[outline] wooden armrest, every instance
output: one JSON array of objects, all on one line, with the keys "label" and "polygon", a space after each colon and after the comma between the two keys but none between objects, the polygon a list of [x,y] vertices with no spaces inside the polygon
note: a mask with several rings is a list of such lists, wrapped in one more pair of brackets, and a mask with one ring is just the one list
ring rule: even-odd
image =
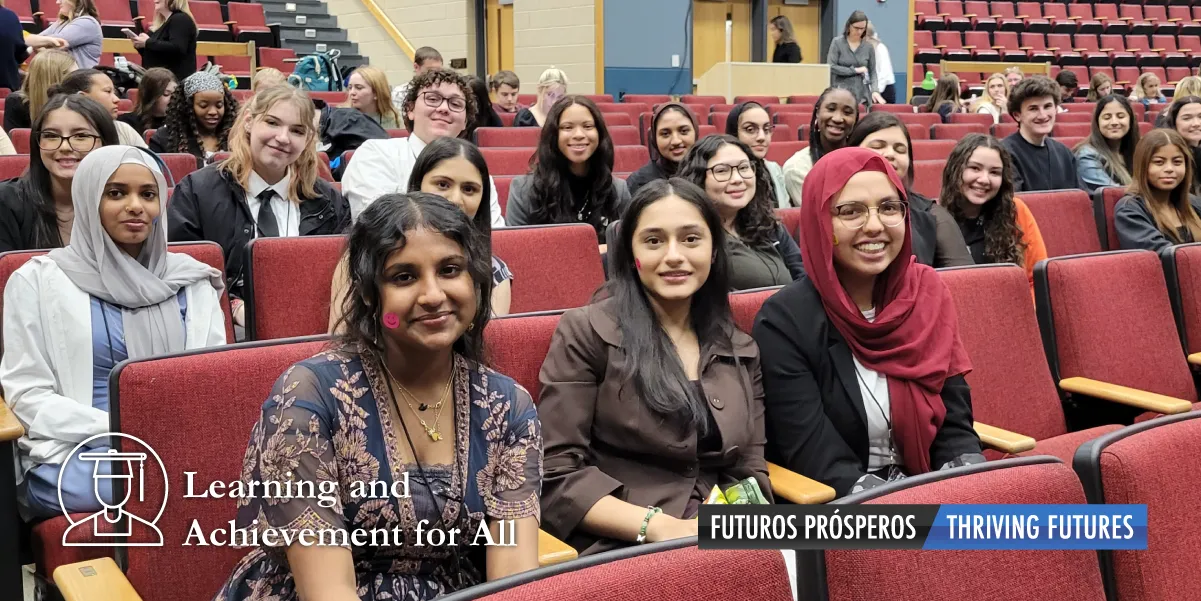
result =
[{"label": "wooden armrest", "polygon": [[237,23],[237,21],[227,21],[223,23],[225,24],[223,25],[229,26],[236,25]]},{"label": "wooden armrest", "polygon": [[1159,52],[1163,52],[1166,50],[1163,48],[1151,48],[1150,51],[1152,52],[1161,53]]},{"label": "wooden armrest", "polygon": [[1118,20],[1125,21],[1132,21],[1135,19],[1131,17],[1118,17]]},{"label": "wooden armrest", "polygon": [[934,48],[937,49],[944,49],[948,46],[944,45],[935,45]]},{"label": "wooden armrest", "polygon": [[1002,50],[1007,48],[1005,46],[995,45],[991,47],[991,48],[995,50]]},{"label": "wooden armrest", "polygon": [[65,601],[143,601],[111,557],[103,558],[59,566],[53,573],[53,579]]},{"label": "wooden armrest", "polygon": [[1069,16],[1065,18],[1069,20],[1078,20],[1082,18],[1081,16]]},{"label": "wooden armrest", "polygon": [[948,13],[936,13],[935,17],[936,16],[946,18],[944,17],[952,16]]},{"label": "wooden armrest", "polygon": [[1089,51],[1088,49],[1084,48],[1073,48],[1073,51],[1078,52],[1084,52]]},{"label": "wooden armrest", "polygon": [[966,13],[962,16],[969,18],[974,18],[978,16],[977,14],[973,13]]},{"label": "wooden armrest", "polygon": [[993,15],[988,15],[992,18],[1006,18],[1002,16],[1004,15],[996,14],[991,14]]},{"label": "wooden armrest", "polygon": [[1112,48],[1100,48],[1099,51],[1104,52],[1111,52],[1115,50]]},{"label": "wooden armrest", "polygon": [[1178,22],[1183,20],[1180,18],[1170,18],[1166,21],[1171,22]]},{"label": "wooden armrest", "polygon": [[1193,353],[1188,356],[1187,359],[1190,364],[1197,365],[1201,366],[1201,353]]},{"label": "wooden armrest", "polygon": [[1064,379],[1059,382],[1060,388],[1068,392],[1090,396],[1164,414],[1172,414],[1186,412],[1191,409],[1191,403],[1186,400],[1082,377],[1073,377]]},{"label": "wooden armrest", "polygon": [[1058,51],[1061,49],[1058,47],[1047,47],[1046,50],[1054,52]]},{"label": "wooden armrest", "polygon": [[1016,15],[1016,18],[1021,19],[1028,19],[1031,17],[1028,15],[1024,15],[1018,14],[1020,15]]},{"label": "wooden armrest", "polygon": [[1096,15],[1095,20],[1101,21],[1105,21],[1108,20],[1108,17],[1102,16],[1097,16]]},{"label": "wooden armrest", "polygon": [[538,546],[539,566],[545,566],[552,565],[576,559],[578,555],[577,551],[573,548],[540,528],[538,538]]},{"label": "wooden armrest", "polygon": [[4,442],[16,440],[25,434],[22,426],[5,402],[0,396],[0,442]]},{"label": "wooden armrest", "polygon": [[977,47],[974,45],[965,45],[961,47],[969,50],[975,49]]},{"label": "wooden armrest", "polygon": [[135,16],[131,19],[135,21],[140,21],[145,20],[145,17],[143,16]]},{"label": "wooden armrest", "polygon": [[32,12],[32,16],[39,17],[44,15],[45,13],[42,11]]},{"label": "wooden armrest", "polygon": [[1035,448],[1036,441],[1030,437],[982,423],[976,422],[974,426],[975,430],[983,444],[989,447],[1006,453],[1013,454],[1029,451]]},{"label": "wooden armrest", "polygon": [[1034,50],[1034,48],[1029,46],[1021,46],[1017,49],[1022,50],[1028,51],[1030,50]]},{"label": "wooden armrest", "polygon": [[833,500],[836,492],[830,487],[775,464],[767,462],[768,473],[773,495],[796,504],[820,504]]}]

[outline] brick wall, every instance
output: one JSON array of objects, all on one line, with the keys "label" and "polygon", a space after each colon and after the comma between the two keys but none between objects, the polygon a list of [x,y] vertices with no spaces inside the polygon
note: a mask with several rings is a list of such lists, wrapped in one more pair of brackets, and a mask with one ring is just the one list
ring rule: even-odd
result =
[{"label": "brick wall", "polygon": [[535,93],[537,80],[542,71],[553,65],[566,73],[570,83],[568,92],[589,94],[595,93],[596,83],[595,9],[594,0],[514,0],[514,70],[521,80],[523,93]]}]

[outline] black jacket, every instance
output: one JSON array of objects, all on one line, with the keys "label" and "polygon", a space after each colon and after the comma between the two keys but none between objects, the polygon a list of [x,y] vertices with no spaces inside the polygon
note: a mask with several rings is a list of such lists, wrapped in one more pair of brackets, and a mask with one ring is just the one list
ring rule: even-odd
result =
[{"label": "black jacket", "polygon": [[28,101],[25,95],[17,90],[4,99],[4,110],[3,127],[6,133],[10,133],[12,129],[27,128],[31,128],[31,116]]},{"label": "black jacket", "polygon": [[[768,460],[833,487],[839,497],[846,495],[867,470],[869,455],[867,419],[850,347],[840,333],[830,324],[816,289],[806,275],[766,300],[756,318],[753,335],[760,349],[765,397],[767,456]],[[947,408],[946,418],[931,447],[931,466],[940,466],[965,454],[981,452],[980,441],[974,430],[969,387],[962,375],[946,379],[941,395]]]},{"label": "black jacket", "polygon": [[63,245],[58,241],[50,245],[38,243],[36,231],[38,223],[44,219],[39,214],[36,203],[26,197],[21,191],[21,178],[15,178],[0,182],[0,252],[43,249],[50,247],[57,248]]},{"label": "black jacket", "polygon": [[181,11],[173,11],[166,21],[156,30],[149,33],[149,37],[143,48],[137,49],[142,58],[142,66],[146,68],[161,67],[172,71],[181,86],[184,79],[197,71],[196,49],[198,36],[197,27],[193,19]]},{"label": "black jacket", "polygon": [[776,45],[773,54],[772,63],[798,63],[802,62],[802,54],[798,44],[794,42],[786,42]]},{"label": "black jacket", "polygon": [[[173,242],[206,240],[221,244],[225,257],[226,278],[230,286],[230,295],[241,297],[244,284],[246,246],[255,236],[255,222],[247,203],[245,190],[225,171],[219,170],[217,165],[210,165],[183,178],[175,188],[168,206],[169,241]],[[325,235],[342,233],[350,225],[351,217],[348,201],[326,181],[318,179],[315,186],[318,197],[301,200],[299,235]]]},{"label": "black jacket", "polygon": [[21,86],[21,74],[18,66],[25,61],[28,56],[28,49],[24,41],[23,32],[18,16],[10,9],[0,7],[0,87],[5,87],[15,91]]},{"label": "black jacket", "polygon": [[[1139,249],[1158,251],[1177,244],[1174,240],[1158,229],[1156,222],[1149,209],[1144,198],[1140,196],[1126,195],[1116,203],[1114,211],[1114,225],[1118,238],[1119,247],[1124,250]],[[1190,196],[1190,203],[1194,211],[1201,215],[1201,199],[1195,196]],[[1183,243],[1195,242],[1187,229],[1180,233]]]}]

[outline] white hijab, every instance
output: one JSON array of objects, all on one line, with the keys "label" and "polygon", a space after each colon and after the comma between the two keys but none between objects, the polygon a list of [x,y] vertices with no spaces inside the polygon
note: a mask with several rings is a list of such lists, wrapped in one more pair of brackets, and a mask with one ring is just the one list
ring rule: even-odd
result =
[{"label": "white hijab", "polygon": [[[121,308],[128,357],[132,359],[180,351],[185,348],[185,337],[176,296],[180,289],[206,279],[219,293],[223,287],[220,271],[184,254],[169,253],[167,249],[166,183],[157,162],[142,150],[128,146],[107,146],[92,151],[79,163],[72,185],[74,219],[69,246],[51,251],[48,255],[77,287],[91,295]],[[115,171],[123,164],[141,165],[150,170],[157,184],[162,212],[155,221],[136,261],[116,245],[101,223],[99,210],[104,188]]]}]

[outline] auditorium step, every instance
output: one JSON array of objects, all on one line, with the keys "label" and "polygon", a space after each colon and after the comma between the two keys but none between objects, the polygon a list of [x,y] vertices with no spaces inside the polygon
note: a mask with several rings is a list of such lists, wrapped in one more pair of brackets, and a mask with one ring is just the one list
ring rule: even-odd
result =
[{"label": "auditorium step", "polygon": [[335,16],[329,15],[307,14],[298,12],[266,11],[266,20],[270,23],[278,23],[285,27],[301,27],[334,28],[338,28],[338,22]]},{"label": "auditorium step", "polygon": [[281,38],[285,40],[289,40],[319,42],[348,42],[348,36],[346,31],[335,27],[316,27],[308,25],[299,26],[287,25],[281,26]]},{"label": "auditorium step", "polygon": [[316,52],[336,49],[341,52],[338,62],[343,71],[370,63],[370,58],[360,54],[356,43],[350,41],[347,32],[339,26],[337,17],[329,14],[327,6],[320,0],[264,0],[263,4],[267,22],[280,24],[281,46],[294,50],[299,58]]}]

